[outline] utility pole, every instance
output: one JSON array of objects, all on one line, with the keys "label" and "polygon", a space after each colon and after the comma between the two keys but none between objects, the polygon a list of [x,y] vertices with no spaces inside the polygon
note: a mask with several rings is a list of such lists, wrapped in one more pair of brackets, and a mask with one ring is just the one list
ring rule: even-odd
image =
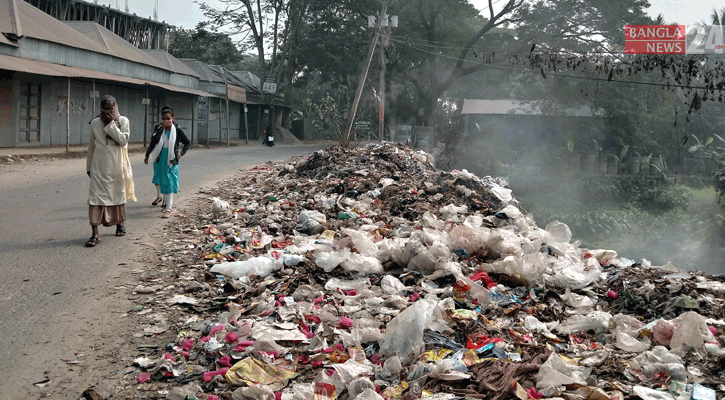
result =
[{"label": "utility pole", "polygon": [[379,124],[379,135],[378,140],[382,142],[384,138],[384,131],[385,125],[384,118],[384,114],[386,99],[386,83],[385,76],[386,72],[385,49],[388,43],[388,36],[391,32],[393,28],[397,27],[398,23],[398,16],[392,16],[389,22],[387,14],[383,18],[381,30],[384,30],[380,37],[381,46],[380,49],[380,62],[381,66],[380,79],[380,101]]},{"label": "utility pole", "polygon": [[375,36],[370,46],[366,65],[361,75],[349,116],[348,126],[346,131],[345,140],[346,142],[350,137],[352,128],[355,118],[361,94],[365,83],[376,44],[380,35],[380,32],[384,16],[388,8],[387,0],[383,0],[383,7],[380,14],[380,17],[377,23]]}]

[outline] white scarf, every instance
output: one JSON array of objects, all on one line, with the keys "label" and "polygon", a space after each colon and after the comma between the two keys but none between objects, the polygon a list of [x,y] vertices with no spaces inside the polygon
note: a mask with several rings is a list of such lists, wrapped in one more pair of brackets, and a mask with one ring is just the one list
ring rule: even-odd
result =
[{"label": "white scarf", "polygon": [[163,149],[165,144],[168,143],[168,157],[167,161],[170,167],[174,166],[172,162],[173,162],[175,158],[175,153],[176,131],[175,126],[172,122],[169,138],[165,134],[166,127],[162,127],[161,137],[159,141],[155,147],[152,151],[151,155],[151,159],[155,161]]}]

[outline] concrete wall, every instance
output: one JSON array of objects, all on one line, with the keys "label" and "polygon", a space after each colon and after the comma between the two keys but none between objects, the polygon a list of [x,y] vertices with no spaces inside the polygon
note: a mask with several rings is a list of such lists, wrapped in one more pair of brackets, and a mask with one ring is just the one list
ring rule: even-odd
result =
[{"label": "concrete wall", "polygon": [[10,147],[15,145],[15,132],[17,128],[15,124],[16,119],[14,113],[14,105],[15,99],[12,76],[12,73],[3,72],[0,76],[0,147]]}]

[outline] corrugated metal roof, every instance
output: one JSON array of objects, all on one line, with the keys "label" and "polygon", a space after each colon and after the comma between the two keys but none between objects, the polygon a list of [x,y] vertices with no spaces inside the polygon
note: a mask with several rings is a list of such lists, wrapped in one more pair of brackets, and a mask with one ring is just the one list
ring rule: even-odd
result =
[{"label": "corrugated metal roof", "polygon": [[558,108],[548,109],[541,107],[544,103],[540,101],[497,100],[475,99],[465,99],[462,108],[461,114],[479,114],[502,115],[530,115],[563,116],[590,117],[598,116],[588,106],[584,106],[577,108]]},{"label": "corrugated metal roof", "polygon": [[217,96],[201,90],[144,80],[135,78],[111,74],[105,72],[72,67],[40,61],[33,60],[0,54],[0,69],[23,72],[34,74],[61,77],[84,78],[130,83],[143,86],[148,85],[157,87],[176,92],[192,94],[205,97],[217,97]]},{"label": "corrugated metal roof", "polygon": [[224,83],[224,80],[221,75],[217,71],[213,69],[208,65],[202,62],[195,59],[178,59],[183,63],[196,72],[201,78],[203,80],[210,82]]},{"label": "corrugated metal roof", "polygon": [[254,91],[259,92],[260,78],[254,74],[248,71],[228,71],[233,75],[243,82],[246,89]]},{"label": "corrugated metal roof", "polygon": [[106,53],[117,57],[163,69],[170,70],[158,60],[102,26],[92,21],[67,21],[63,23],[104,49]]},{"label": "corrugated metal roof", "polygon": [[106,54],[110,54],[106,49],[95,42],[80,34],[70,27],[22,0],[0,0],[0,32],[7,33],[20,37],[24,36],[68,46]]},{"label": "corrugated metal roof", "polygon": [[202,77],[195,71],[189,67],[179,59],[175,57],[165,50],[155,49],[143,49],[144,52],[155,59],[160,63],[168,70],[178,74],[190,75],[201,79]]}]

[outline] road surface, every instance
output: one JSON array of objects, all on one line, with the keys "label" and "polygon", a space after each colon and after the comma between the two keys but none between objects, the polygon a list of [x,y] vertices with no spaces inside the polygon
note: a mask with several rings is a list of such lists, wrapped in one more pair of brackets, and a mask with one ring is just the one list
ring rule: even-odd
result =
[{"label": "road surface", "polygon": [[[140,249],[139,241],[162,226],[160,207],[149,206],[156,193],[151,181],[152,167],[143,164],[143,154],[131,154],[137,202],[127,205],[127,236],[114,237],[115,228],[101,228],[101,241],[95,249],[82,247],[91,232],[88,222],[87,199],[89,179],[85,172],[85,160],[55,160],[0,167],[0,338],[4,339],[0,351],[0,399],[49,397],[77,399],[86,382],[66,373],[70,367],[76,372],[97,353],[108,357],[110,349],[127,339],[108,331],[121,328],[126,305],[122,296],[113,296],[114,286],[125,280],[130,282],[129,266]],[[173,198],[175,207],[183,208],[184,200],[202,188],[213,184],[241,169],[314,151],[328,145],[314,145],[263,147],[259,146],[208,149],[192,149],[180,162],[180,193]],[[98,379],[87,370],[87,380]],[[42,392],[55,388],[50,394]]]}]

